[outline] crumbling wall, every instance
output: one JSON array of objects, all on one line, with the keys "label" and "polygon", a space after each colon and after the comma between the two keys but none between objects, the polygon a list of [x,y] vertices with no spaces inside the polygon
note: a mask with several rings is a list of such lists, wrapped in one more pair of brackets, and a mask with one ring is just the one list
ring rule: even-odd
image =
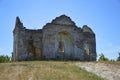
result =
[{"label": "crumbling wall", "polygon": [[26,60],[38,60],[43,59],[66,60],[73,60],[90,61],[95,61],[96,59],[96,44],[95,33],[92,31],[93,30],[86,25],[85,25],[81,28],[76,26],[76,25],[69,17],[65,15],[61,15],[61,16],[55,18],[51,23],[47,23],[42,29],[34,30],[30,29],[26,29],[23,25],[23,24],[17,16],[16,21],[15,27],[13,33],[14,40],[13,53],[12,57],[13,61]]}]

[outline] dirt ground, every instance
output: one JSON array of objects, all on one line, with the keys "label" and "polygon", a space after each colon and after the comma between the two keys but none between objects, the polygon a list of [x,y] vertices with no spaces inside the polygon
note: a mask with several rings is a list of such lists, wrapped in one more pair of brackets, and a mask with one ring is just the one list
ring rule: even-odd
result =
[{"label": "dirt ground", "polygon": [[81,67],[81,68],[93,73],[97,74],[97,75],[102,77],[108,80],[120,80],[120,63],[113,63],[115,62],[111,63],[97,62],[79,62],[75,64],[80,67]]}]

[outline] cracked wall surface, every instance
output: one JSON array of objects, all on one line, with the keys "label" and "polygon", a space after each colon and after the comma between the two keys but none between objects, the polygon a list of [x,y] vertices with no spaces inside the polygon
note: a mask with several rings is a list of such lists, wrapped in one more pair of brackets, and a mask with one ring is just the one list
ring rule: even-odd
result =
[{"label": "cracked wall surface", "polygon": [[33,60],[73,60],[90,61],[95,61],[96,59],[96,42],[95,35],[91,28],[90,29],[87,25],[83,25],[83,27],[77,27],[75,23],[75,22],[72,21],[71,18],[65,15],[60,15],[62,16],[57,17],[51,22],[46,24],[42,29],[34,30],[30,29],[26,29],[23,24],[20,20],[19,17],[16,17],[16,21],[14,30],[13,31],[13,35],[14,39],[13,44],[13,49],[12,60],[15,61]]}]

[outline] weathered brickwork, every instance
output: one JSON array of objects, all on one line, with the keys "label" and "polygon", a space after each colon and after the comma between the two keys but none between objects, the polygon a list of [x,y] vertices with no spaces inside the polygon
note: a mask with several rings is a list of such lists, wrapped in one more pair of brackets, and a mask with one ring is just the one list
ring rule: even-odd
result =
[{"label": "weathered brickwork", "polygon": [[75,23],[69,17],[65,15],[60,15],[62,16],[57,17],[50,23],[48,23],[41,29],[36,30],[26,29],[23,24],[20,20],[19,17],[16,17],[16,21],[14,30],[13,31],[14,42],[13,43],[13,49],[12,60],[15,61],[33,60],[72,60],[89,61],[95,61],[96,59],[96,41],[94,32],[86,25],[85,25],[81,28],[82,27],[77,27]]}]

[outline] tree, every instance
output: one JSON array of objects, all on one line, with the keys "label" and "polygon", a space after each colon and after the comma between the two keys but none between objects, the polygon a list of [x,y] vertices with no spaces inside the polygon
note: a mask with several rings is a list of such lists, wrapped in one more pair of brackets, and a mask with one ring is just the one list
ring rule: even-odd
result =
[{"label": "tree", "polygon": [[0,55],[0,63],[9,62],[11,61],[11,58],[10,57],[6,55],[7,56],[3,55]]},{"label": "tree", "polygon": [[118,53],[119,55],[117,59],[117,61],[120,61],[120,52]]},{"label": "tree", "polygon": [[98,62],[99,61],[109,61],[109,59],[107,57],[106,58],[102,52],[99,56]]}]

